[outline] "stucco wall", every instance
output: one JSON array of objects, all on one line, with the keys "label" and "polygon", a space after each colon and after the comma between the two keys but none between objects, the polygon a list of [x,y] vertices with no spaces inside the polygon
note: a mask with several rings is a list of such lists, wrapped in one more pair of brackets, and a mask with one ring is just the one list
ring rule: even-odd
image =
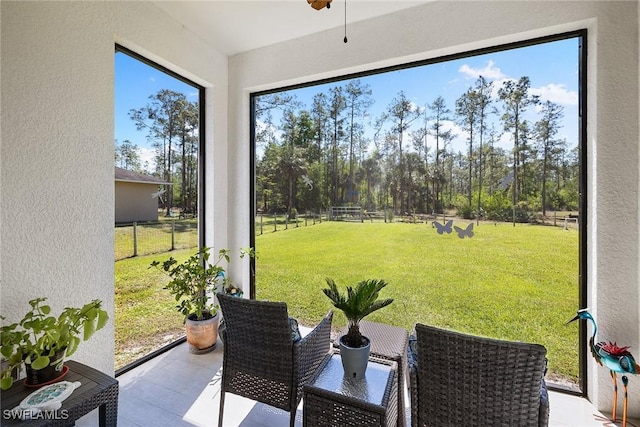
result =
[{"label": "stucco wall", "polygon": [[[251,91],[267,89],[422,59],[429,58],[579,29],[588,29],[588,185],[587,191],[588,250],[587,269],[589,306],[598,317],[600,337],[629,345],[640,358],[640,316],[638,274],[638,149],[639,143],[638,112],[638,19],[637,2],[529,1],[446,1],[432,3],[384,17],[349,25],[349,43],[342,43],[342,28],[238,55],[229,59],[229,148],[230,180],[248,189],[249,170],[245,160],[249,155],[249,95]],[[612,393],[610,375],[588,358],[589,396],[601,410],[610,411]],[[239,218],[241,223],[248,223],[250,212],[247,198],[229,199],[230,217]],[[640,379],[632,375],[629,386],[631,403],[640,401]],[[232,243],[248,240],[249,229],[232,227]],[[639,416],[639,405],[630,405],[631,414]],[[576,313],[567,313],[568,319]]]},{"label": "stucco wall", "polygon": [[[212,145],[226,142],[227,59],[148,2],[21,2],[1,1],[0,6],[1,28],[1,86],[0,253],[1,313],[11,321],[19,319],[26,309],[28,299],[46,295],[55,310],[100,298],[113,319],[114,297],[114,161],[114,47],[117,42],[146,56],[206,87],[208,156],[208,198],[214,199],[217,185],[226,186],[226,162]],[[73,358],[109,373],[114,369],[114,329],[111,321],[107,328],[82,345]],[[209,226],[208,239],[212,238],[213,228]],[[214,165],[216,156],[220,167]]]}]

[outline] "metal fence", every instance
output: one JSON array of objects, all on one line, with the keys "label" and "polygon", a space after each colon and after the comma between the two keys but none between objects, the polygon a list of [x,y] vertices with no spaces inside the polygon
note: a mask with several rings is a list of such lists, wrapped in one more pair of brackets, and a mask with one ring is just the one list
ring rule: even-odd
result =
[{"label": "metal fence", "polygon": [[327,212],[316,213],[308,212],[303,215],[298,215],[292,218],[287,215],[279,214],[260,214],[255,217],[256,236],[271,232],[275,232],[281,230],[286,230],[290,228],[296,228],[309,226],[322,223],[323,220],[327,221]]},{"label": "metal fence", "polygon": [[198,238],[197,219],[188,219],[182,220],[177,219],[169,221],[162,221],[154,223],[137,223],[117,225],[115,229],[115,261],[136,256],[165,252],[171,250],[193,248],[198,246]]}]

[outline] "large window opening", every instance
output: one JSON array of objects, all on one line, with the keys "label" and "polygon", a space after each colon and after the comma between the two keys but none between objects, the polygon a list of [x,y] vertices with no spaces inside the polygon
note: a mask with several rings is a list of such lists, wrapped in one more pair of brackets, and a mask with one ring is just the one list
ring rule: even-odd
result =
[{"label": "large window opening", "polygon": [[153,260],[163,261],[171,256],[182,262],[200,246],[203,232],[202,189],[203,139],[204,131],[201,119],[204,108],[204,88],[122,47],[117,46],[115,56],[115,314],[115,368],[118,373],[127,370],[157,353],[182,341],[184,336],[184,318],[176,308],[176,301],[164,287],[170,278],[157,269],[148,269]]},{"label": "large window opening", "polygon": [[[257,298],[286,301],[293,316],[312,325],[332,306],[321,290],[328,276],[344,287],[372,277],[388,281],[384,296],[396,299],[392,305],[371,315],[369,319],[412,329],[417,322],[489,337],[540,343],[547,348],[549,362],[547,380],[555,388],[579,393],[585,389],[583,332],[575,325],[565,325],[579,306],[585,306],[585,157],[585,32],[580,31],[291,87],[251,94],[255,217],[252,240],[257,252],[255,279],[251,293]],[[344,326],[346,320],[336,312],[335,326]]]}]

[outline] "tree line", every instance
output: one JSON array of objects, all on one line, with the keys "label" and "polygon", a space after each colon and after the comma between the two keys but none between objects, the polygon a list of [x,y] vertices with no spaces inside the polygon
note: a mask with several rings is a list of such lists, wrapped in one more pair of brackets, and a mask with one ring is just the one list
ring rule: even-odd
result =
[{"label": "tree line", "polygon": [[151,142],[155,152],[154,165],[141,164],[138,145],[126,139],[120,143],[116,140],[115,161],[116,166],[161,178],[165,181],[173,183],[159,199],[168,216],[172,208],[177,208],[183,211],[196,213],[197,202],[199,127],[199,112],[198,103],[189,101],[183,93],[163,89],[149,97],[149,103],[143,107],[129,111],[129,116],[135,123],[138,131],[147,131],[147,140]]},{"label": "tree line", "polygon": [[[330,206],[361,206],[370,211],[389,209],[399,215],[420,213],[437,214],[452,210],[466,218],[483,218],[495,220],[531,221],[538,211],[546,216],[548,210],[576,210],[578,206],[579,157],[577,147],[570,147],[566,140],[558,137],[564,115],[564,107],[531,94],[529,77],[506,81],[498,88],[481,76],[449,107],[441,95],[423,108],[415,105],[403,91],[398,92],[379,116],[371,118],[369,111],[375,100],[370,86],[358,78],[314,94],[310,105],[303,105],[292,92],[282,92],[257,96],[254,103],[256,123],[256,197],[259,210],[265,212],[286,212],[293,216],[298,212],[323,210]],[[467,149],[455,152],[452,142],[457,138],[465,138]],[[507,137],[513,145],[510,150],[502,149],[497,142]],[[461,134],[453,134],[451,122],[456,123]],[[366,133],[365,122],[372,131]]]}]

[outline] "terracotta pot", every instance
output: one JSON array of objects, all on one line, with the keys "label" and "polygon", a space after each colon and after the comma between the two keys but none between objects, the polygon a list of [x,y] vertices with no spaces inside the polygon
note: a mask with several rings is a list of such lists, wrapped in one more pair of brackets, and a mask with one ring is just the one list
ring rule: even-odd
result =
[{"label": "terracotta pot", "polygon": [[212,351],[216,346],[218,334],[219,313],[215,313],[217,314],[211,318],[202,320],[194,320],[187,318],[186,323],[186,338],[189,345],[189,351],[194,354],[203,354]]},{"label": "terracotta pot", "polygon": [[363,347],[349,347],[343,343],[343,336],[339,340],[339,344],[341,359],[345,374],[345,377],[357,379],[364,379],[370,353],[370,341],[367,337],[363,337],[367,340],[367,345]]}]

